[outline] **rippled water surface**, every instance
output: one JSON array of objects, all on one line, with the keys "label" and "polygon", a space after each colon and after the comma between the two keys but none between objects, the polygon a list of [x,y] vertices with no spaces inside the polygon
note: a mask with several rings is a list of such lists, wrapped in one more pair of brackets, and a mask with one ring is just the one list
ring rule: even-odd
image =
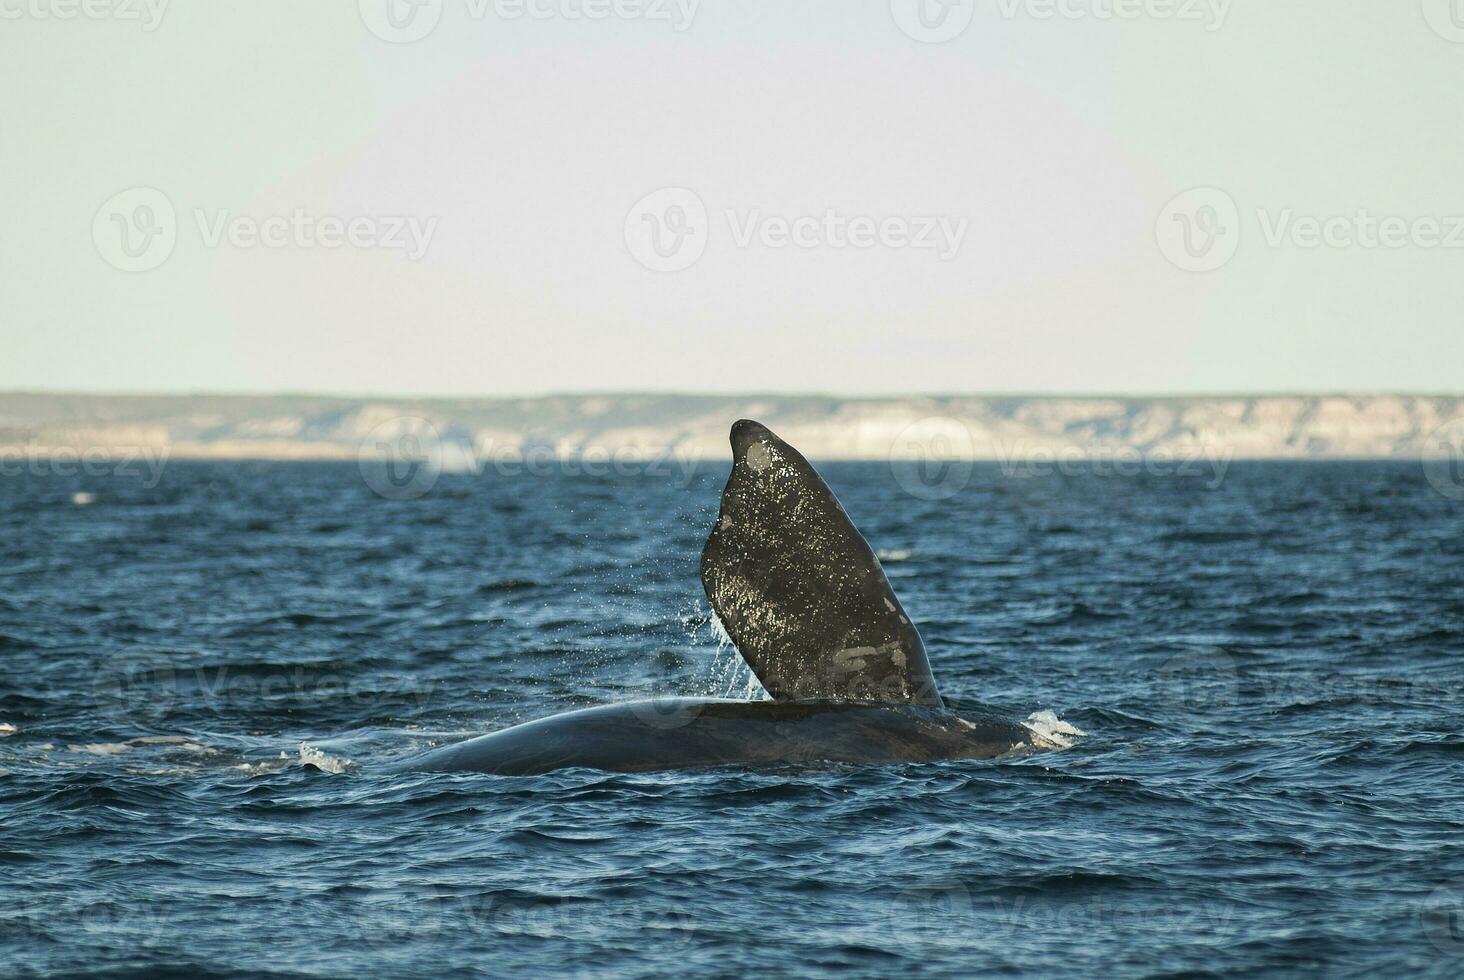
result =
[{"label": "rippled water surface", "polygon": [[572,707],[664,694],[748,694],[749,678],[716,636],[695,570],[725,470],[608,476],[446,475],[420,500],[376,496],[353,465],[172,463],[161,478],[6,476],[0,480],[0,957],[9,975],[96,971],[142,975],[746,974],[751,973],[1117,976],[1186,973],[1464,974],[1464,505],[1435,493],[1416,466],[1385,464],[1236,464],[1223,477],[1017,476],[979,466],[957,496],[938,500],[883,464],[823,466],[923,632],[937,677],[949,699],[992,704],[1020,717],[1046,709],[1088,733],[1072,750],[1018,761],[802,771],[719,771],[625,776],[575,770],[536,778],[372,773],[405,753]]}]

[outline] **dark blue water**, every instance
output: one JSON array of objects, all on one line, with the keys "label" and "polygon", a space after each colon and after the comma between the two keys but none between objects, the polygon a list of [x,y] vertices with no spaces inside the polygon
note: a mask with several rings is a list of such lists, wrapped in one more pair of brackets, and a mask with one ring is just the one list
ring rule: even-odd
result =
[{"label": "dark blue water", "polygon": [[692,475],[447,475],[421,500],[373,495],[354,465],[175,463],[155,487],[139,476],[5,476],[0,485],[0,909],[0,961],[6,974],[445,976],[533,971],[590,975],[792,973],[1081,976],[1222,973],[1460,976],[1464,959],[1464,506],[1434,492],[1417,466],[1385,464],[1236,464],[1223,479],[1055,475],[1018,479],[984,466],[952,500],[911,497],[885,465],[823,467],[922,630],[944,693],[1025,716],[1044,709],[1088,733],[1073,749],[1019,761],[837,770],[614,775],[578,770],[537,778],[372,775],[382,760],[561,709],[654,695],[745,692],[748,679],[716,638],[695,571],[725,473],[709,465]]}]

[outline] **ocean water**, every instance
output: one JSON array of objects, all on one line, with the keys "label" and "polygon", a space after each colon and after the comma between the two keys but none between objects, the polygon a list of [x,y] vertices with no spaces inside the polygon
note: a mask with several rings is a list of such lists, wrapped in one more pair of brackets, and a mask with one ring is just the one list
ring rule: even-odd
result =
[{"label": "ocean water", "polygon": [[1086,733],[1071,749],[1021,760],[861,768],[616,775],[573,770],[535,778],[377,773],[384,760],[567,708],[667,694],[755,695],[747,673],[717,636],[695,570],[726,471],[710,464],[683,471],[444,473],[424,496],[379,495],[355,465],[169,462],[162,473],[0,476],[0,971],[9,976],[93,973],[144,976],[740,975],[750,973],[1063,976],[1464,974],[1464,504],[1436,492],[1417,464],[1237,464],[1217,474],[1012,473],[995,464],[948,474],[855,463],[822,467],[921,628],[946,697],[1026,716],[1043,710]]}]

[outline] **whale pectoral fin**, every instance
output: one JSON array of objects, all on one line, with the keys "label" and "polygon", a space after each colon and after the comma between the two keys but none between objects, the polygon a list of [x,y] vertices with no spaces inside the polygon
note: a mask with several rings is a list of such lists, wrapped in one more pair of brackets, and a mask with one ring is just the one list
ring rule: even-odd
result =
[{"label": "whale pectoral fin", "polygon": [[767,691],[777,700],[827,700],[941,704],[921,638],[895,596],[879,562],[827,485],[802,455],[763,426],[745,419],[732,426],[733,469],[723,494],[718,520],[702,551],[701,577],[710,602],[726,631]]}]

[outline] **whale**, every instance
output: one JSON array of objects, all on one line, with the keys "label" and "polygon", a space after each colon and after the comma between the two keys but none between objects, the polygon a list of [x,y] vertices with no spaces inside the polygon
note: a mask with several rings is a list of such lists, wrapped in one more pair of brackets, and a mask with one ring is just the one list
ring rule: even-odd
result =
[{"label": "whale", "polygon": [[524,777],[573,768],[629,773],[720,768],[863,766],[1012,758],[1065,747],[1062,737],[985,709],[954,709],[940,695],[919,631],[893,591],[878,558],[825,481],[803,455],[761,423],[744,419],[731,426],[732,468],[700,560],[700,579],[716,618],[769,697],[765,700],[677,697],[609,704],[561,713],[416,754],[390,767],[405,772],[472,772]]}]

